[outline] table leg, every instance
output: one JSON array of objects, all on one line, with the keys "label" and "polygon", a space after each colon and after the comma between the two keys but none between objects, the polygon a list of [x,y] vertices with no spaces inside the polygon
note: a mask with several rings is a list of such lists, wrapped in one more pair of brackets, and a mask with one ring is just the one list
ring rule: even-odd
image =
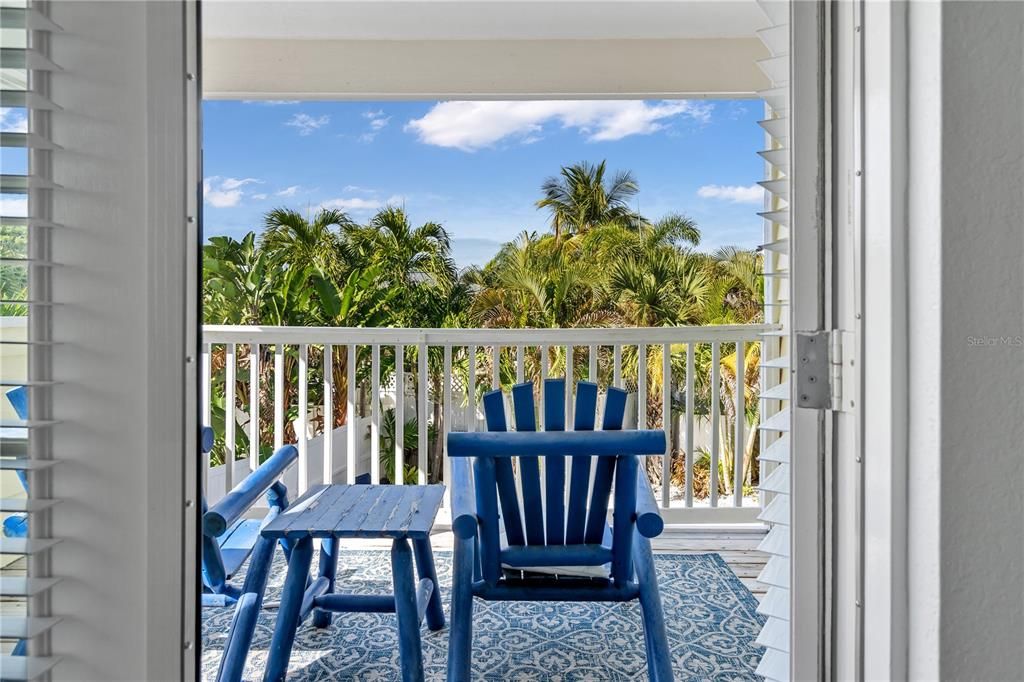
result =
[{"label": "table leg", "polygon": [[413,546],[419,578],[430,580],[433,585],[433,590],[427,606],[426,617],[428,628],[434,631],[442,629],[445,624],[440,589],[436,575],[436,571],[432,549],[429,538],[413,539]]},{"label": "table leg", "polygon": [[[319,575],[328,579],[329,585],[325,594],[334,594],[337,571],[339,541],[334,538],[326,538],[321,540],[321,545],[319,563]],[[317,628],[325,628],[331,625],[332,617],[332,612],[322,609],[314,609],[312,619],[313,626]]]},{"label": "table leg", "polygon": [[399,649],[403,682],[421,682],[423,678],[423,666],[418,613],[412,562],[412,553],[407,538],[396,538],[393,543],[391,554],[395,603],[399,634]]},{"label": "table leg", "polygon": [[299,616],[308,578],[312,557],[312,538],[306,537],[300,539],[293,545],[277,619],[270,647],[267,665],[264,676],[264,682],[283,682],[287,669],[299,622]]}]

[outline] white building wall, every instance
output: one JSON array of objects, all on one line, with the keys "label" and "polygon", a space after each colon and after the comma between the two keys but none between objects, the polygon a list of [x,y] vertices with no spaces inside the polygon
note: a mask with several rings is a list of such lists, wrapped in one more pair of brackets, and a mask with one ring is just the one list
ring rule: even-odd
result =
[{"label": "white building wall", "polygon": [[[939,428],[941,538],[940,542],[939,673],[942,679],[1020,680],[1024,672],[1024,369],[1024,2],[970,2],[942,4],[941,33],[941,185],[932,189],[941,206],[941,225],[933,227],[933,238],[941,240],[939,297],[940,337],[929,340],[940,347],[938,419],[923,424]],[[912,400],[933,400],[935,386],[926,380]],[[935,303],[934,296],[926,296],[925,303]],[[909,484],[916,485],[913,469]]]}]

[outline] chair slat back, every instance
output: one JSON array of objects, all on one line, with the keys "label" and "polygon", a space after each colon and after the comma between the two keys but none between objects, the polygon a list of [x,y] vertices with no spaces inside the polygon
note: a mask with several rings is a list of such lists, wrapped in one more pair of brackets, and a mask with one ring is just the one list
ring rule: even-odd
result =
[{"label": "chair slat back", "polygon": [[[581,454],[545,455],[542,484],[539,455],[524,453],[515,457],[476,457],[474,463],[482,578],[492,584],[500,579],[502,548],[498,523],[503,523],[508,547],[548,545],[607,545],[607,518],[613,493],[615,505],[611,535],[611,578],[618,583],[630,580],[632,573],[631,549],[636,505],[636,484],[639,467],[638,456],[595,456]],[[581,431],[593,431],[596,423],[598,386],[590,382],[579,382],[576,392],[574,428]],[[546,431],[564,430],[565,379],[548,379],[544,385]],[[514,385],[512,391],[513,413],[518,431],[535,431],[537,426],[532,383]],[[608,388],[601,425],[603,431],[622,430],[627,393],[619,388]],[[508,431],[504,397],[500,389],[486,393],[483,402],[488,431]],[[566,458],[571,460],[568,501],[566,505]],[[573,565],[570,552],[564,565]],[[516,480],[518,466],[519,485]]]},{"label": "chair slat back", "polygon": [[[560,456],[546,456],[544,462],[546,509],[547,545],[563,545],[565,540],[565,495],[566,465],[565,458]],[[565,430],[565,379],[545,379],[542,389],[544,393],[544,430],[554,432]]]},{"label": "chair slat back", "polygon": [[[545,545],[545,526],[541,488],[539,457],[523,456],[518,458],[523,505],[526,528],[526,542],[530,545]],[[523,383],[513,387],[512,392],[516,431],[536,431],[536,423],[532,383]]]},{"label": "chair slat back", "polygon": [[[616,463],[615,459],[601,456],[597,461],[586,524],[586,529],[583,542],[587,544],[600,543],[604,533]],[[602,429],[606,431],[622,430],[627,392],[617,388],[609,388],[606,397]]]},{"label": "chair slat back", "polygon": [[[507,540],[510,545],[524,545],[525,540],[511,458],[499,458],[495,461],[494,475],[499,494],[501,513],[505,527]],[[485,394],[483,401],[487,426],[489,431],[507,431],[503,394],[499,389]],[[493,495],[493,489],[487,492]]]},{"label": "chair slat back", "polygon": [[[566,521],[566,544],[583,544],[590,482],[591,456],[572,456],[568,511]],[[574,412],[574,430],[579,431],[593,431],[596,423],[597,403],[597,385],[590,382],[578,382],[576,390],[576,404]]]}]

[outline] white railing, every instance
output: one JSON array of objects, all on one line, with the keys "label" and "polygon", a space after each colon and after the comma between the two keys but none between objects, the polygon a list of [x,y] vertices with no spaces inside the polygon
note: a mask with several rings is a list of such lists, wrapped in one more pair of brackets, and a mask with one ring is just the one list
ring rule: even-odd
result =
[{"label": "white railing", "polygon": [[[664,414],[672,414],[668,455],[648,465],[667,522],[752,522],[761,508],[757,498],[744,497],[744,444],[758,426],[745,421],[745,392],[735,390],[735,376],[745,376],[744,349],[775,328],[767,324],[693,327],[560,329],[432,329],[204,326],[201,382],[203,419],[218,430],[218,445],[202,471],[211,504],[270,452],[290,441],[300,450],[297,465],[285,475],[285,484],[297,494],[320,482],[390,481],[422,483],[447,480],[446,434],[453,430],[485,428],[478,409],[482,389],[564,375],[568,387],[582,379],[629,389],[626,427],[665,428]],[[709,459],[705,494],[695,495],[694,462],[698,455]],[[733,460],[731,480],[719,480],[719,463]],[[405,428],[416,428],[415,459],[407,450],[412,444]],[[566,427],[572,428],[573,400],[566,399]],[[539,428],[543,428],[543,397],[539,392]],[[233,386],[232,400],[226,400],[224,386]],[[728,354],[734,359],[729,367],[722,361]],[[729,434],[720,427],[731,419]],[[709,405],[725,405],[721,414]],[[571,348],[573,362],[565,362]]]}]

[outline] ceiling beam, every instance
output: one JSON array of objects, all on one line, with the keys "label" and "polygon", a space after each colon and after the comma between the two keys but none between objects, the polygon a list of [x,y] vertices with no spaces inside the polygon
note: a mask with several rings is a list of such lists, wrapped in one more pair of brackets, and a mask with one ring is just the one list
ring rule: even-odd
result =
[{"label": "ceiling beam", "polygon": [[216,99],[336,99],[359,100],[409,99],[589,98],[678,97],[745,98],[771,86],[755,62],[770,56],[757,38],[666,39],[662,40],[498,40],[490,41],[446,40],[307,40],[207,38],[203,46],[203,96]]}]

